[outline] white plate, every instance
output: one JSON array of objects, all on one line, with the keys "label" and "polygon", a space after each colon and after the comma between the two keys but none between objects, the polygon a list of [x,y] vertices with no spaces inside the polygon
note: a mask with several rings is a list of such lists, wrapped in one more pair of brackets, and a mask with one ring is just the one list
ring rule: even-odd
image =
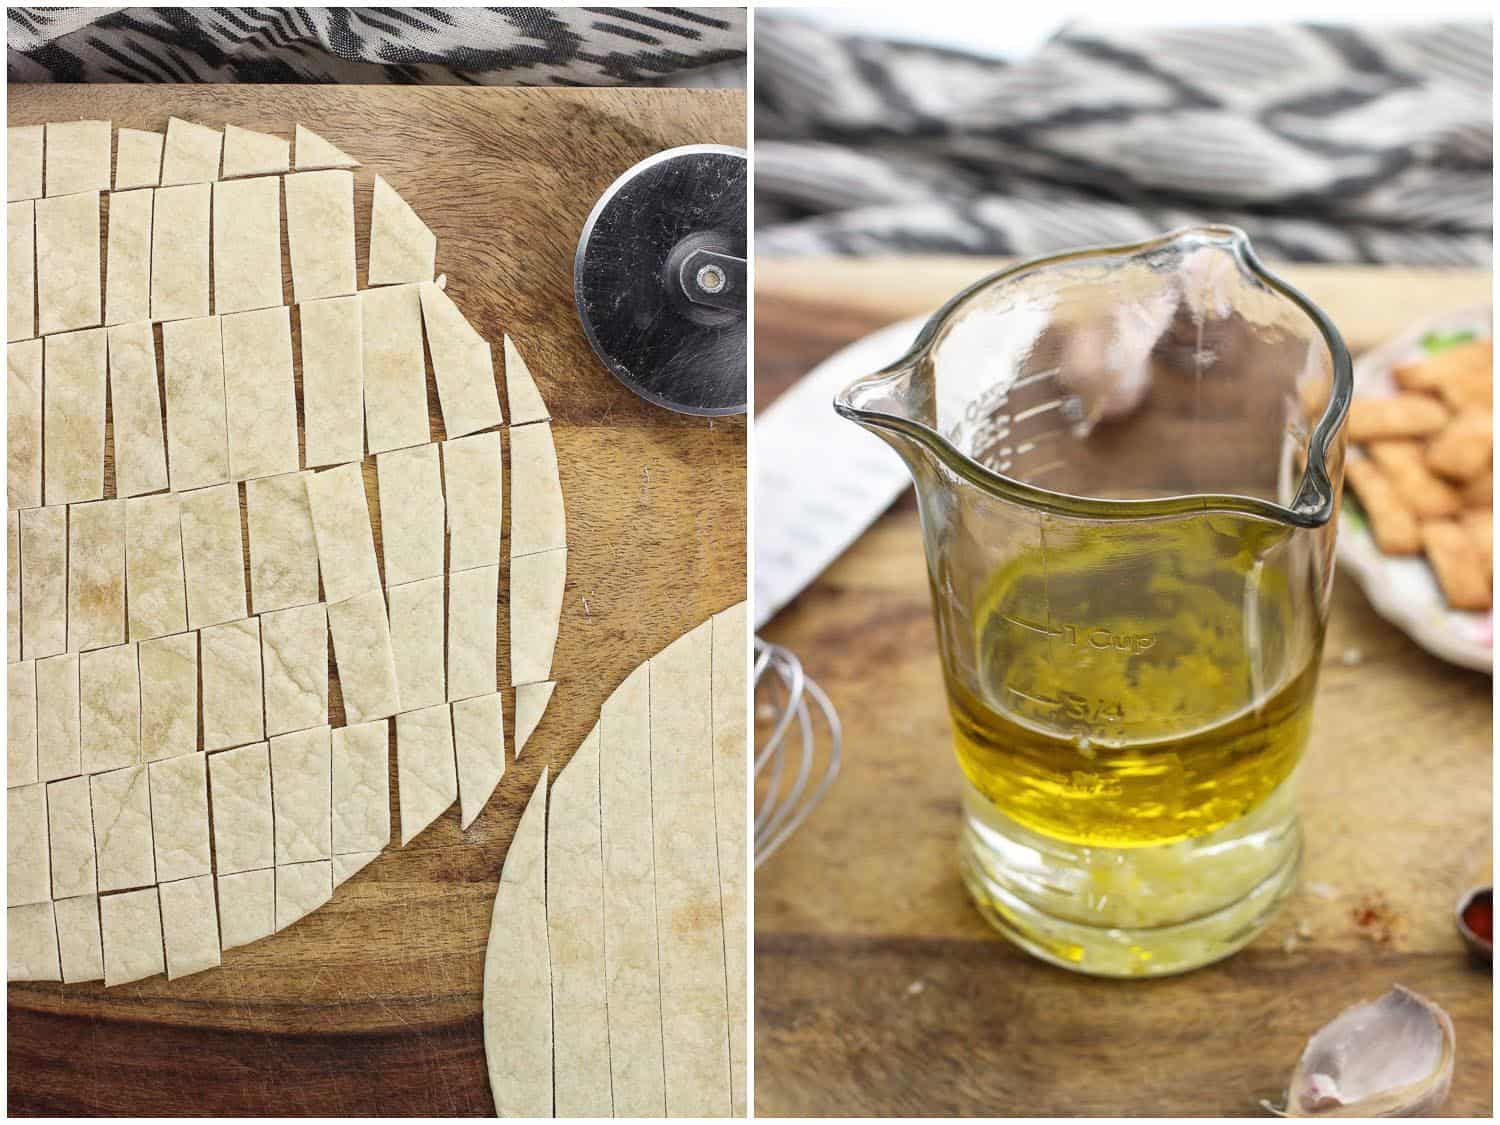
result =
[{"label": "white plate", "polygon": [[[1450,609],[1425,558],[1385,556],[1376,546],[1351,490],[1345,490],[1336,550],[1340,566],[1355,578],[1378,613],[1408,634],[1425,649],[1444,660],[1481,671],[1493,672],[1493,613]],[[1486,304],[1432,319],[1359,358],[1354,367],[1355,396],[1384,396],[1396,391],[1391,372],[1396,365],[1423,356],[1426,336],[1470,332],[1478,338],[1491,337],[1491,307]]]}]

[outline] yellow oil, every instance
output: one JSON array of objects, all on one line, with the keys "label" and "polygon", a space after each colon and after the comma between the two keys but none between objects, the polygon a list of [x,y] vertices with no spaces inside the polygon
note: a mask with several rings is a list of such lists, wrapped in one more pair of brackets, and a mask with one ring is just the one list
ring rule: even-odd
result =
[{"label": "yellow oil", "polygon": [[1293,620],[1289,577],[1275,562],[1285,532],[1267,525],[1202,517],[1133,529],[1109,528],[1032,548],[990,577],[973,619],[980,694],[948,676],[958,759],[970,780],[1001,812],[1040,834],[1075,843],[1116,849],[1166,844],[1213,831],[1249,813],[1292,774],[1307,739],[1319,644]]}]

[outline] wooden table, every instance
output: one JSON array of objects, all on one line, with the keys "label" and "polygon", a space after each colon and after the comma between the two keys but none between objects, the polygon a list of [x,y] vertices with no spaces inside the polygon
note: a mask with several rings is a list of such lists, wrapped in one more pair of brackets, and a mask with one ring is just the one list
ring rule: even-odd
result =
[{"label": "wooden table", "polygon": [[[1303,887],[1267,932],[1228,962],[1153,983],[1082,978],[1035,961],[997,936],[971,906],[956,869],[960,778],[952,750],[913,496],[909,489],[889,512],[763,633],[794,650],[835,703],[845,726],[845,767],[827,800],[756,877],[756,1106],[761,1115],[1250,1115],[1263,1097],[1278,1102],[1306,1037],[1349,1004],[1403,983],[1445,1006],[1458,1028],[1458,1064],[1446,1113],[1487,1117],[1491,1109],[1491,977],[1468,959],[1451,922],[1462,889],[1491,878],[1491,679],[1441,663],[1376,616],[1352,582],[1337,583],[1303,791],[1307,843]],[[997,264],[974,259],[758,262],[756,360],[758,405],[764,405],[837,347],[890,321],[926,311]],[[1305,267],[1285,272],[1328,310],[1357,350],[1367,348],[1424,314],[1489,299],[1488,275]]]},{"label": "wooden table", "polygon": [[[438,235],[437,267],[459,307],[498,351],[503,330],[518,340],[551,410],[569,523],[569,575],[554,669],[558,687],[541,726],[478,820],[461,833],[455,807],[405,849],[394,849],[336,892],[331,903],[282,934],[225,954],[223,967],[170,983],[160,977],[105,991],[100,985],[19,985],[8,988],[9,1111],[16,1114],[492,1116],[480,1028],[483,954],[499,871],[518,817],[544,766],[562,767],[598,716],[601,703],[630,670],[690,627],[745,597],[745,420],[677,416],[644,404],[614,380],[593,356],[575,315],[571,293],[573,249],[589,209],[614,178],[637,161],[669,146],[700,142],[745,145],[743,92],[288,86],[11,86],[9,125],[84,117],[111,118],[115,125],[162,130],[170,114],[216,126],[228,123],[289,137],[300,121],[364,163],[356,175],[356,227],[363,284],[373,172],[384,175]],[[499,612],[499,652],[508,653],[507,611]],[[506,689],[507,739],[515,696]]]}]

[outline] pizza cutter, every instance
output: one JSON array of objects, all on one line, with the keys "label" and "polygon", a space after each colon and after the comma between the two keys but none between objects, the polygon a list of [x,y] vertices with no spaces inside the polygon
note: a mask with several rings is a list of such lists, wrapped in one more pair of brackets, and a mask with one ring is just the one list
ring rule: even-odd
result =
[{"label": "pizza cutter", "polygon": [[616,378],[645,400],[677,412],[708,416],[744,413],[747,402],[747,159],[744,150],[719,145],[693,145],[664,150],[626,170],[601,196],[584,225],[575,256],[574,295],[582,326],[597,356]]}]

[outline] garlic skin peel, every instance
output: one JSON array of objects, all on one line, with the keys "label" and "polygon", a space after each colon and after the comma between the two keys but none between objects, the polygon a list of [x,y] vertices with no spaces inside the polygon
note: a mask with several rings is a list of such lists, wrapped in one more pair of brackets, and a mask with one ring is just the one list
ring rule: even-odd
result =
[{"label": "garlic skin peel", "polygon": [[1455,1059],[1455,1038],[1451,1019],[1439,1006],[1398,985],[1378,1000],[1361,1002],[1349,1008],[1310,1038],[1291,1080],[1286,1109],[1274,1111],[1285,1117],[1428,1117],[1437,1111],[1449,1093]]}]

